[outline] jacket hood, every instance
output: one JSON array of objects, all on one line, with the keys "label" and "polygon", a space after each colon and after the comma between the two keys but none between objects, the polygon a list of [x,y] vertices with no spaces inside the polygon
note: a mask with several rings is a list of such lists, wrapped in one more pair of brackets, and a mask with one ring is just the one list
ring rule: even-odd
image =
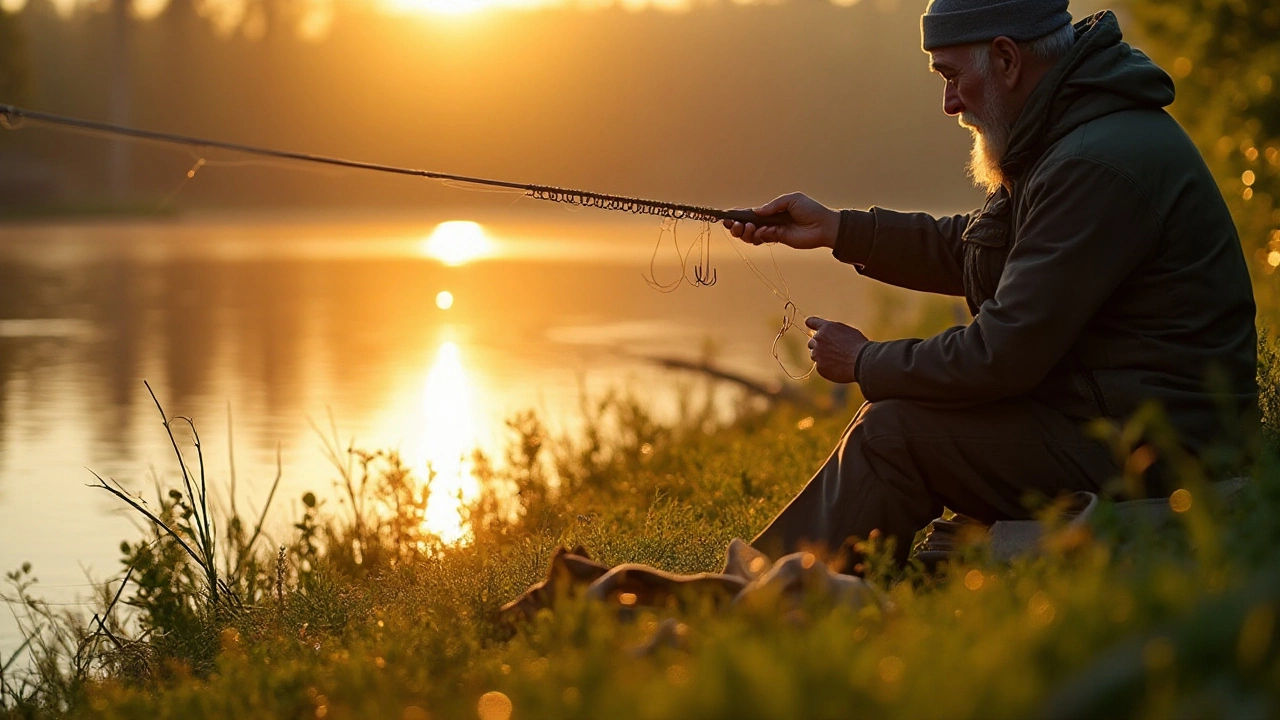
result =
[{"label": "jacket hood", "polygon": [[1028,99],[1012,130],[1009,150],[1001,166],[1008,177],[1017,178],[1039,158],[1048,147],[1082,124],[1119,111],[1144,108],[1157,109],[1168,106],[1174,99],[1173,80],[1142,52],[1125,43],[1115,14],[1108,9],[1075,24],[1076,41],[1073,47],[1041,81]]}]

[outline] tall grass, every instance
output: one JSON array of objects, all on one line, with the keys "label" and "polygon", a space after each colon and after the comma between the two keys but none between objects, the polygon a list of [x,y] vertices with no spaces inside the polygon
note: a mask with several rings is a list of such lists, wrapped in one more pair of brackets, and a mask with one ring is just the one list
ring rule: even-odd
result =
[{"label": "tall grass", "polygon": [[[533,414],[513,417],[505,462],[476,459],[486,492],[465,511],[474,537],[465,545],[444,546],[421,523],[431,484],[392,453],[368,453],[330,443],[345,503],[339,511],[307,492],[287,543],[270,549],[254,544],[262,521],[214,517],[197,447],[173,440],[179,466],[174,491],[161,493],[148,538],[122,544],[122,579],[103,586],[97,615],[79,618],[40,604],[26,570],[8,576],[28,643],[0,656],[0,717],[507,717],[616,717],[832,717],[1184,715],[1268,716],[1280,706],[1280,465],[1280,364],[1274,337],[1263,347],[1259,375],[1268,440],[1249,472],[1255,481],[1229,506],[1193,484],[1191,505],[1159,527],[1124,525],[1105,508],[1090,532],[1061,537],[1051,553],[1002,565],[985,558],[981,549],[935,572],[878,565],[872,573],[894,603],[891,612],[808,607],[798,614],[719,613],[696,607],[675,615],[648,613],[628,620],[572,598],[515,633],[497,622],[495,609],[541,577],[554,546],[581,544],[604,563],[643,562],[680,573],[718,569],[729,538],[751,536],[804,482],[847,423],[848,408],[814,416],[788,405],[743,414],[725,426],[695,406],[674,424],[658,423],[635,398],[616,396],[589,408],[592,431],[575,438],[553,438]],[[167,433],[176,426],[160,409]],[[183,461],[195,450],[195,470]]]}]

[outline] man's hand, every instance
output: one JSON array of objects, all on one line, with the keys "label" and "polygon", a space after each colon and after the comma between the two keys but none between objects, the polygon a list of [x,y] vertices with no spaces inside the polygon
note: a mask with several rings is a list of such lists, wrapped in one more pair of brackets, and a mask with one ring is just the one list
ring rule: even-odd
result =
[{"label": "man's hand", "polygon": [[817,372],[824,378],[835,383],[848,383],[856,381],[855,371],[858,355],[869,341],[862,332],[845,324],[816,317],[808,317],[805,322],[806,326],[814,331],[808,343],[811,359],[815,360]]},{"label": "man's hand", "polygon": [[838,212],[830,209],[801,193],[792,193],[776,198],[762,207],[753,209],[758,215],[771,215],[783,211],[789,212],[793,222],[783,225],[757,227],[756,224],[725,220],[724,225],[732,235],[750,244],[779,243],[798,249],[833,248],[839,227],[840,216]]}]

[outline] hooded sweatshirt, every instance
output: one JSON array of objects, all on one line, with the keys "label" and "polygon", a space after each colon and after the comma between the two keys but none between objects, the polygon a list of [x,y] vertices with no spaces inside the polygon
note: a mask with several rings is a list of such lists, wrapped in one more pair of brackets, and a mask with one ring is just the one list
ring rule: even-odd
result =
[{"label": "hooded sweatshirt", "polygon": [[1163,108],[1174,100],[1172,79],[1143,54],[1123,41],[1115,15],[1107,10],[1075,25],[1077,43],[1037,85],[1016,121],[1002,166],[1012,185],[993,194],[980,212],[939,218],[878,208],[843,211],[834,255],[866,275],[902,287],[966,297],[974,317],[970,324],[951,328],[931,338],[868,343],[860,353],[855,374],[868,401],[896,398],[947,406],[972,405],[1025,395],[1047,403],[1073,418],[1126,418],[1150,400],[1159,404],[1186,447],[1198,452],[1231,431],[1222,421],[1257,411],[1255,308],[1250,281],[1236,229],[1219,190],[1194,144]]}]

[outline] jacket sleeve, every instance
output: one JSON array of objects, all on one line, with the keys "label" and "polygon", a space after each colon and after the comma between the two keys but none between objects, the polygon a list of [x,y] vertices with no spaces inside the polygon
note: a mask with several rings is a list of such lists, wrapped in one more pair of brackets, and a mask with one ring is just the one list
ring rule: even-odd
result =
[{"label": "jacket sleeve", "polygon": [[914,290],[951,295],[963,295],[963,247],[961,236],[968,224],[970,215],[946,216],[939,218],[923,213],[903,213],[874,207],[867,211],[843,210],[833,255],[841,261],[853,265],[862,274],[889,284]]},{"label": "jacket sleeve", "polygon": [[1102,162],[1071,156],[1033,176],[1026,190],[1029,211],[1021,224],[993,299],[984,303],[970,325],[950,328],[931,338],[868,343],[859,355],[856,375],[867,400],[898,398],[945,404],[975,404],[1023,394],[1035,388],[1072,347],[1082,330],[1131,271],[1156,248],[1160,224],[1146,196],[1129,178]]}]

